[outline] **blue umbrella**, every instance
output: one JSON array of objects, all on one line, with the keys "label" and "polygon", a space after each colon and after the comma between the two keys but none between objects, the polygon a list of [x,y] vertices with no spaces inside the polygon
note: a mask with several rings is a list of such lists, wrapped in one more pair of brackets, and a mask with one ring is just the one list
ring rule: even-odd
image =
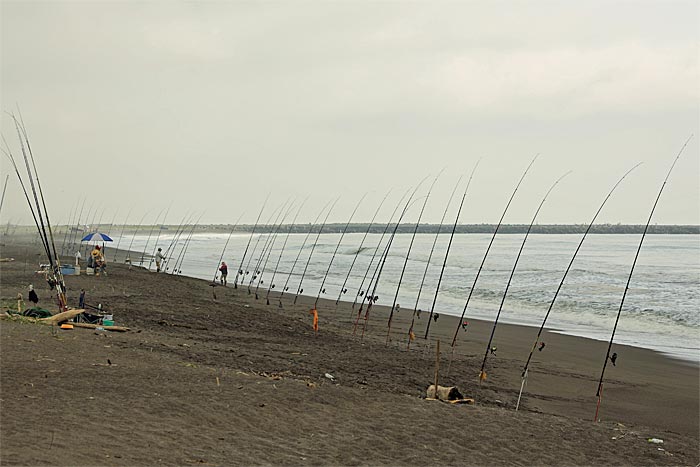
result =
[{"label": "blue umbrella", "polygon": [[89,241],[102,242],[111,242],[113,241],[108,235],[96,232],[95,233],[91,233],[82,238],[81,242]]}]

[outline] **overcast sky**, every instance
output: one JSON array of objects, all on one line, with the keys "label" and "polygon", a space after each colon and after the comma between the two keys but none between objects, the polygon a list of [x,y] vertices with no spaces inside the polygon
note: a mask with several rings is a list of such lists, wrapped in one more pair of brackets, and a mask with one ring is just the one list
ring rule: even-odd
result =
[{"label": "overcast sky", "polygon": [[[77,204],[100,211],[102,223],[118,222],[155,222],[157,214],[171,206],[167,222],[176,224],[188,213],[203,213],[202,223],[254,222],[263,199],[270,192],[269,212],[290,197],[309,198],[298,220],[310,223],[330,198],[341,197],[329,221],[344,222],[361,196],[369,192],[354,220],[368,222],[387,189],[394,190],[379,218],[386,219],[403,191],[446,168],[429,200],[424,222],[438,222],[454,185],[482,157],[461,217],[463,223],[496,223],[525,166],[539,153],[504,222],[528,223],[546,190],[564,171],[573,171],[550,196],[538,219],[540,223],[588,223],[611,187],[624,172],[638,162],[644,162],[622,184],[599,217],[600,222],[643,224],[673,159],[688,136],[695,134],[670,178],[653,219],[655,223],[700,224],[699,85],[700,8],[698,1],[604,1],[324,2],[2,2],[2,111],[22,110],[53,223],[65,223]],[[1,214],[2,222],[31,222],[29,211],[13,172]],[[2,130],[16,156],[21,154],[11,119],[3,113]],[[11,166],[2,156],[2,184]],[[416,221],[418,203],[405,219]]]}]

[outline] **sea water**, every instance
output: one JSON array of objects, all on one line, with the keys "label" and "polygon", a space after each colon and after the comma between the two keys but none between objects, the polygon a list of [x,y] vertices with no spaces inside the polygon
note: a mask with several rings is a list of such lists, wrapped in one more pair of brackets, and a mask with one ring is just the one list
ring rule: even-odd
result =
[{"label": "sea water", "polygon": [[[684,360],[700,363],[700,235],[647,235],[627,292],[614,343],[653,349]],[[242,267],[245,283],[266,291],[274,276],[274,291],[281,291],[287,283],[288,293],[293,294],[301,287],[304,295],[317,296],[330,263],[322,298],[352,301],[367,288],[388,238],[377,234],[369,234],[360,248],[365,233],[352,233],[344,236],[339,246],[340,234],[322,234],[315,245],[316,234],[295,234],[290,235],[283,250],[286,234],[278,235],[272,247],[260,257],[269,234],[254,234]],[[546,328],[567,334],[609,341],[641,235],[590,234],[586,239],[577,256],[552,308]],[[473,285],[475,287],[464,317],[494,321],[525,234],[503,234],[496,237],[476,283],[476,276],[491,238],[491,234],[458,234],[454,236],[435,307],[435,312],[461,316]],[[526,242],[506,296],[499,322],[540,327],[582,234],[531,234]],[[450,236],[446,233],[439,235],[431,258],[435,234],[419,234],[415,237],[396,301],[402,312],[410,313],[415,308],[430,311]],[[177,256],[184,257],[179,272],[183,275],[210,280],[214,278],[223,249],[229,234],[193,234],[185,255],[181,254],[184,238],[172,246],[173,234],[159,236],[158,243],[164,251],[170,246],[168,272],[172,272]],[[380,305],[392,306],[411,240],[411,234],[397,234],[392,244],[375,293]],[[229,266],[228,284],[233,283],[251,235],[238,233],[231,236],[223,258]],[[156,247],[154,238],[138,235],[133,240],[132,250],[152,252]],[[354,261],[353,267],[343,295],[340,290]],[[419,297],[419,290],[427,264],[427,275]],[[257,266],[261,273],[250,283]],[[143,265],[155,267],[148,258]],[[370,264],[381,239],[379,252]]]}]

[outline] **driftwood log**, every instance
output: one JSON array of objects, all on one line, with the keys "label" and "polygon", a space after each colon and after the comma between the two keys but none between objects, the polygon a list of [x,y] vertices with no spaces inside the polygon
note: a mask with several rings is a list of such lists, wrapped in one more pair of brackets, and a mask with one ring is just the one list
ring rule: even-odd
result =
[{"label": "driftwood log", "polygon": [[427,390],[427,398],[432,399],[436,399],[444,401],[448,401],[457,400],[463,399],[463,396],[455,386],[447,387],[437,385],[437,395],[435,389],[435,385],[430,385]]},{"label": "driftwood log", "polygon": [[127,327],[119,326],[109,326],[93,324],[85,323],[70,323],[75,327],[91,329],[95,329],[100,328],[107,331],[126,332],[131,330]]},{"label": "driftwood log", "polygon": [[73,310],[68,310],[57,314],[47,318],[43,318],[36,320],[39,322],[44,324],[53,325],[57,325],[69,320],[82,313],[86,310],[82,309],[75,309]]}]

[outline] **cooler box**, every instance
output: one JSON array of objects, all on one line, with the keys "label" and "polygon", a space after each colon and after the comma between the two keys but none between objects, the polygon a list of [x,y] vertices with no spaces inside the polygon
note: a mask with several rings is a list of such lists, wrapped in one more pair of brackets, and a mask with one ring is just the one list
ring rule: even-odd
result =
[{"label": "cooler box", "polygon": [[67,265],[63,265],[60,269],[61,270],[61,274],[66,275],[71,275],[75,274],[75,267]]},{"label": "cooler box", "polygon": [[87,267],[86,270],[86,275],[94,275],[94,268]]}]

